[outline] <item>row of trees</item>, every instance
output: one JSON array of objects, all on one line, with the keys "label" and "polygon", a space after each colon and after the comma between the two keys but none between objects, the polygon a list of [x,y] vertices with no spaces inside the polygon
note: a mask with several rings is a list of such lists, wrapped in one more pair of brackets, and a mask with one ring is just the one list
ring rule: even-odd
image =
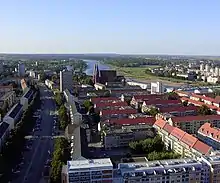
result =
[{"label": "row of trees", "polygon": [[144,140],[131,142],[130,141],[129,146],[134,154],[147,154],[147,158],[150,160],[155,160],[168,159],[166,158],[173,159],[178,157],[180,156],[176,154],[171,151],[167,151],[165,148],[164,144],[160,136],[158,135],[153,138],[148,138]]},{"label": "row of trees", "polygon": [[62,104],[59,108],[58,112],[59,118],[59,125],[60,129],[65,130],[65,129],[69,123],[69,119],[67,114],[67,110],[65,106],[63,105]]},{"label": "row of trees", "polygon": [[61,106],[63,103],[63,97],[61,93],[59,92],[57,92],[54,97],[55,101],[57,105],[57,106]]},{"label": "row of trees", "polygon": [[65,138],[61,137],[62,138],[57,138],[55,141],[54,150],[51,165],[51,170],[50,179],[51,183],[60,183],[61,181],[61,174],[62,166],[66,164],[68,160],[72,159],[71,158],[70,149],[70,145],[68,141]]},{"label": "row of trees", "polygon": [[35,96],[31,103],[30,103],[29,107],[23,114],[20,121],[16,126],[10,133],[8,138],[1,152],[0,157],[0,172],[3,176],[0,178],[0,182],[6,182],[10,181],[11,177],[11,171],[20,160],[22,157],[22,153],[25,141],[25,137],[32,129],[35,124],[35,121],[33,117],[33,113],[37,107],[38,108],[40,105],[40,94],[38,89],[36,89]]}]

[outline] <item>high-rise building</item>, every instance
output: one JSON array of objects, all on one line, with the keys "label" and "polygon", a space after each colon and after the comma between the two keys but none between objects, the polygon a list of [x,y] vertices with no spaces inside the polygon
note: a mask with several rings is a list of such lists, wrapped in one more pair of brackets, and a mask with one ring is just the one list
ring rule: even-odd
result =
[{"label": "high-rise building", "polygon": [[60,92],[62,92],[66,89],[69,89],[71,92],[73,89],[73,72],[71,71],[60,71]]},{"label": "high-rise building", "polygon": [[210,65],[208,64],[205,65],[205,70],[206,72],[210,72]]},{"label": "high-rise building", "polygon": [[25,65],[23,63],[19,63],[18,66],[18,75],[21,77],[25,76]]},{"label": "high-rise building", "polygon": [[152,82],[151,85],[151,94],[162,94],[163,92],[163,87],[161,82]]},{"label": "high-rise building", "polygon": [[204,63],[200,64],[200,71],[202,71],[203,73],[204,69],[204,64],[202,64]]},{"label": "high-rise building", "polygon": [[215,67],[215,76],[219,76],[219,68],[217,67]]},{"label": "high-rise building", "polygon": [[0,60],[0,72],[1,74],[4,70],[3,62],[4,61]]}]

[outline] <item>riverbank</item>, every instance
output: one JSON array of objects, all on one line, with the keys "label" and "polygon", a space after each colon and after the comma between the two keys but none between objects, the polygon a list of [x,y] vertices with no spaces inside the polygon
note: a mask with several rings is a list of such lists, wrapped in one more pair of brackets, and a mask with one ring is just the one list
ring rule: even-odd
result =
[{"label": "riverbank", "polygon": [[[155,76],[145,73],[146,67],[113,67],[112,65],[112,68],[116,70],[118,73],[119,74],[123,75],[128,78],[132,78],[136,80],[141,82],[145,82],[148,83],[158,81],[163,82],[163,84],[173,86],[175,87],[180,86],[186,84],[190,83],[189,82],[172,78],[167,78]],[[155,67],[154,65],[153,67]]]}]

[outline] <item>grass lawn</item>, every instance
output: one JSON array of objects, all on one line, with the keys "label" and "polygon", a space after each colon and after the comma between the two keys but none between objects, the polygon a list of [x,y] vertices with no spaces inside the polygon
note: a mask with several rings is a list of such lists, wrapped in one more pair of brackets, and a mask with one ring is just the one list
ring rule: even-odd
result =
[{"label": "grass lawn", "polygon": [[179,79],[163,77],[154,76],[149,74],[145,73],[145,70],[151,67],[120,67],[120,68],[118,67],[113,68],[115,69],[121,74],[127,77],[130,77],[135,79],[148,80],[158,80],[170,82],[179,83],[187,83],[188,81],[183,80]]}]

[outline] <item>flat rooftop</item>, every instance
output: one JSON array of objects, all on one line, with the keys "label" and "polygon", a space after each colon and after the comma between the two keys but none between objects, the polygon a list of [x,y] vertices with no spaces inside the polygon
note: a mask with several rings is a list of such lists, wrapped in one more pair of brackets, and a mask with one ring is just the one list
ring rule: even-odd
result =
[{"label": "flat rooftop", "polygon": [[113,168],[113,165],[110,159],[111,158],[105,158],[101,159],[86,159],[70,161],[67,162],[69,172],[70,171],[73,170],[71,171],[82,169],[89,169],[106,167]]}]

